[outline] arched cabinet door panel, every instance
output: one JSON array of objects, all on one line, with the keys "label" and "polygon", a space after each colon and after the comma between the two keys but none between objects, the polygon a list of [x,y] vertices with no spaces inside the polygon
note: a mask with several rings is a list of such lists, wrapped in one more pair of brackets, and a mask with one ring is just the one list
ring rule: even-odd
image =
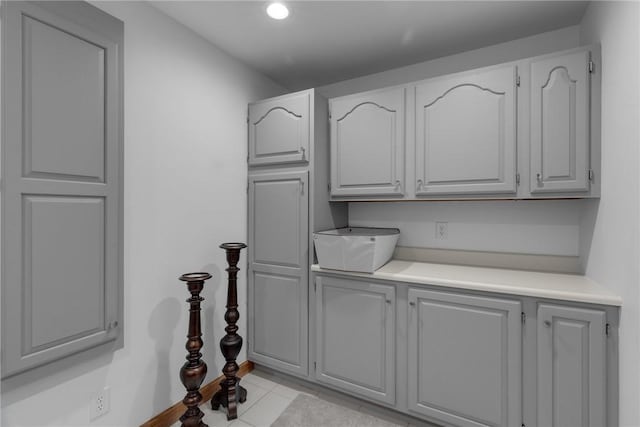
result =
[{"label": "arched cabinet door panel", "polygon": [[347,196],[387,196],[402,197],[404,193],[405,161],[404,157],[405,135],[405,88],[401,87],[337,98],[330,100],[331,146],[331,195],[340,197]]},{"label": "arched cabinet door panel", "polygon": [[416,195],[515,193],[516,189],[516,84],[517,70],[515,66],[507,66],[486,71],[450,76],[428,80],[415,86],[416,138],[415,181]]},{"label": "arched cabinet door panel", "polygon": [[590,187],[589,175],[590,161],[590,76],[589,69],[590,51],[583,51],[535,61],[531,65],[531,120],[530,187],[531,193],[540,193],[570,191],[589,191]]},{"label": "arched cabinet door panel", "polygon": [[271,99],[250,104],[248,120],[249,132],[249,147],[248,162],[250,166],[255,166],[272,164],[301,163],[308,162],[309,155],[310,125],[309,121],[311,97],[309,90],[299,93]]}]

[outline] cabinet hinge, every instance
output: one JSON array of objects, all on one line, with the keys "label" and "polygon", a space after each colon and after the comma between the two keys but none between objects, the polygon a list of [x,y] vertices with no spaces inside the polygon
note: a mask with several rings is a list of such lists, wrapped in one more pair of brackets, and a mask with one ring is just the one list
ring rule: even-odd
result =
[{"label": "cabinet hinge", "polygon": [[327,184],[328,191],[331,192],[331,184],[329,181]]},{"label": "cabinet hinge", "polygon": [[594,73],[595,66],[593,61],[591,59],[588,64],[588,69],[589,73]]},{"label": "cabinet hinge", "polygon": [[516,80],[516,86],[519,87],[520,87],[521,84],[520,75],[517,75]]},{"label": "cabinet hinge", "polygon": [[249,186],[250,186],[249,182],[247,182],[246,188],[246,192],[248,195],[249,191]]},{"label": "cabinet hinge", "polygon": [[524,324],[525,324],[526,320],[526,314],[523,312],[521,312],[521,323]]},{"label": "cabinet hinge", "polygon": [[592,182],[594,181],[594,171],[591,169],[589,169],[588,174],[588,180]]},{"label": "cabinet hinge", "polygon": [[516,178],[515,176],[516,184],[518,187],[520,184],[520,174],[518,173],[516,173]]},{"label": "cabinet hinge", "polygon": [[317,368],[317,364],[314,360],[314,370],[315,372]]},{"label": "cabinet hinge", "polygon": [[608,336],[610,335],[610,324],[608,323],[606,323],[605,328],[605,335]]},{"label": "cabinet hinge", "polygon": [[249,116],[247,116],[246,119],[246,123],[249,124]]}]

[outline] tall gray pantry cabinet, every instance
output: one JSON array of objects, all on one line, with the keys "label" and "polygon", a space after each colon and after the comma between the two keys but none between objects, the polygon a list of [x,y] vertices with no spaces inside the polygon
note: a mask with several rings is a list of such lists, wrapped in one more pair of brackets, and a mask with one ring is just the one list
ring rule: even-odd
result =
[{"label": "tall gray pantry cabinet", "polygon": [[309,371],[308,336],[309,302],[309,267],[313,260],[313,241],[310,235],[315,231],[340,227],[347,225],[347,206],[343,203],[329,203],[328,180],[329,166],[327,101],[312,89],[256,102],[249,105],[248,118],[248,270],[248,358],[260,364],[306,378]]}]

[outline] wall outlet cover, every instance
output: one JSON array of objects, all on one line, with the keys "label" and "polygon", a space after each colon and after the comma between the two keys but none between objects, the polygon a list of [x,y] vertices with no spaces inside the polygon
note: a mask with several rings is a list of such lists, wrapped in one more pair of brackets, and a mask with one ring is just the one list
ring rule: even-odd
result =
[{"label": "wall outlet cover", "polygon": [[90,422],[104,415],[109,412],[110,408],[110,387],[105,387],[100,391],[93,395],[90,401],[89,414]]}]

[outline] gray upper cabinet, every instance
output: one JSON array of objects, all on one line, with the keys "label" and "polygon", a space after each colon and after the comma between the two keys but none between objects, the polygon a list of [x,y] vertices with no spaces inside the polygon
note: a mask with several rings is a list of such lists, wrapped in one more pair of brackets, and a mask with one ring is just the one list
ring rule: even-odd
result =
[{"label": "gray upper cabinet", "polygon": [[492,298],[410,288],[408,295],[409,306],[408,333],[408,409],[433,420],[456,426],[520,426],[521,419],[521,303],[516,300]]},{"label": "gray upper cabinet", "polygon": [[415,194],[421,196],[445,194],[516,193],[516,66],[506,66],[483,71],[449,76],[428,80],[415,86],[416,137],[415,174]]},{"label": "gray upper cabinet", "polygon": [[248,161],[250,166],[308,162],[311,133],[310,122],[311,97],[309,90],[298,93],[256,102],[249,105],[248,123],[249,127],[249,150]]},{"label": "gray upper cabinet", "polygon": [[249,268],[249,319],[250,327],[248,343],[248,354],[250,359],[291,373],[306,375],[308,370],[308,340],[307,336],[308,302],[308,222],[308,171],[288,171],[253,174],[249,175],[249,241],[248,250]]},{"label": "gray upper cabinet", "polygon": [[537,366],[538,425],[552,427],[570,426],[595,427],[608,425],[606,410],[606,313],[600,310],[542,304],[538,307],[537,332]]},{"label": "gray upper cabinet", "polygon": [[395,289],[393,285],[328,277],[316,277],[316,380],[375,400],[394,405],[395,401],[395,304]]},{"label": "gray upper cabinet", "polygon": [[405,142],[405,87],[400,87],[337,98],[330,100],[331,147],[331,195],[335,197],[364,196],[384,196],[403,197],[405,189],[405,160],[404,156]]},{"label": "gray upper cabinet", "polygon": [[600,121],[599,117],[600,79],[594,64],[599,58],[599,47],[589,46],[475,70],[436,77],[405,85],[331,99],[331,195],[334,200],[396,200],[522,198],[600,197]]},{"label": "gray upper cabinet", "polygon": [[530,180],[531,193],[562,192],[589,192],[590,146],[590,76],[589,70],[590,51],[584,50],[577,52],[544,58],[531,62],[531,78],[530,169],[531,173]]},{"label": "gray upper cabinet", "polygon": [[122,345],[122,69],[123,23],[85,2],[15,2],[3,3],[2,39],[3,93],[2,190],[2,376],[6,377],[101,344]]}]

